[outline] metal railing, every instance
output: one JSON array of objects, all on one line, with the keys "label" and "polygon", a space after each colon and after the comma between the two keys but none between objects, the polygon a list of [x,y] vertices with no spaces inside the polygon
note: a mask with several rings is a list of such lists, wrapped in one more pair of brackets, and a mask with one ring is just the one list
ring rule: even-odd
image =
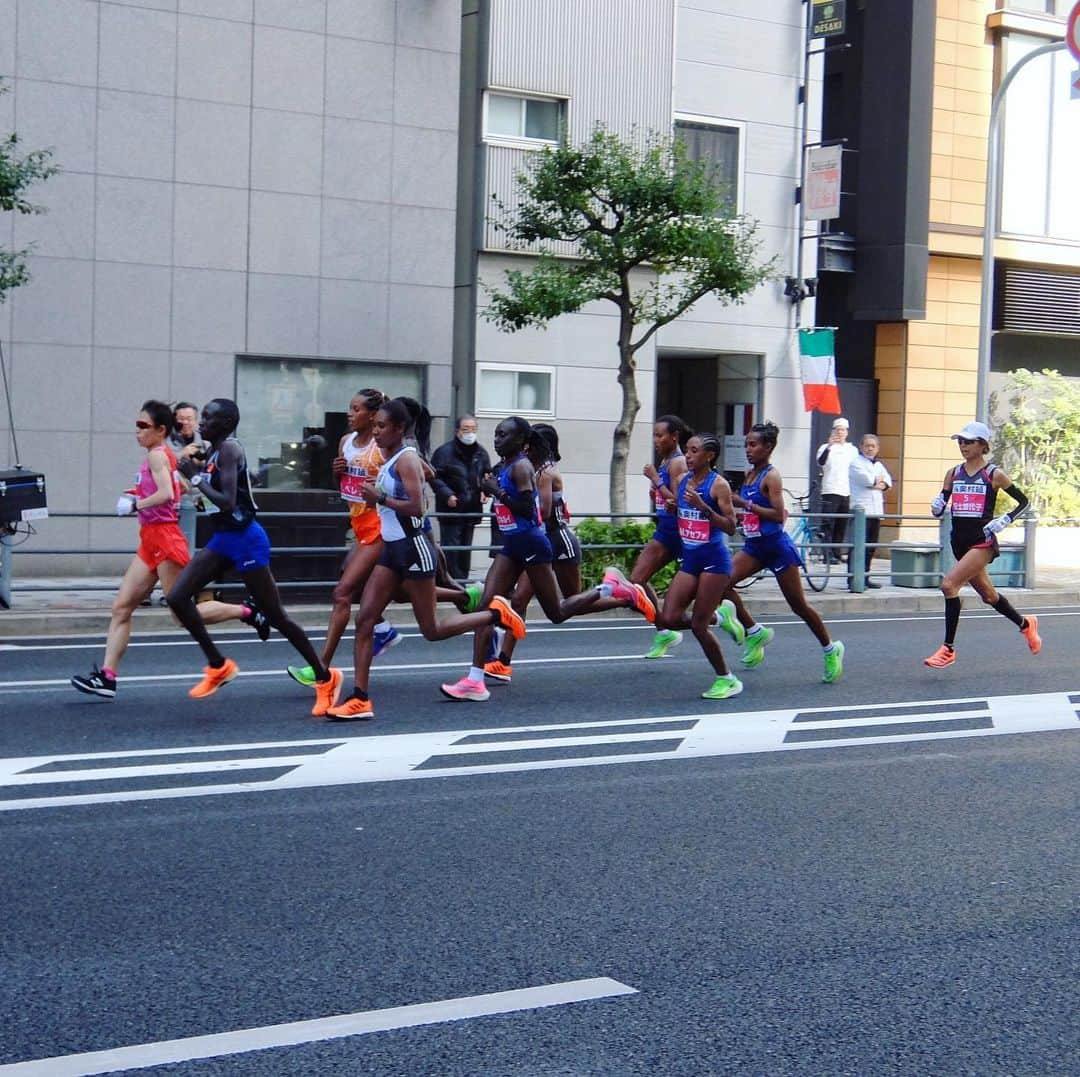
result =
[{"label": "metal railing", "polygon": [[[915,542],[896,540],[873,543],[890,581],[900,586],[936,587],[939,579],[954,563],[949,539],[951,523],[948,511],[940,520],[930,516],[886,515],[879,518],[883,525],[936,528],[936,541]],[[46,573],[37,577],[41,582],[17,583],[13,564],[16,557],[50,557],[131,556],[132,547],[110,548],[35,547],[32,540],[43,532],[34,534],[0,535],[0,609],[12,607],[12,592],[71,591],[115,591],[115,582],[72,583],[70,579],[50,587]],[[815,521],[815,526],[823,531],[825,523],[841,518],[847,521],[845,541],[814,543],[827,551],[834,551],[841,561],[835,579],[857,593],[865,591],[868,580],[881,578],[872,562],[871,573],[866,573],[866,513],[858,506],[852,513],[792,512],[791,521],[803,516]],[[1007,576],[1009,586],[1035,587],[1035,539],[1038,521],[1034,517],[1023,520],[1024,542],[1002,544],[1002,552],[1009,562],[991,570],[991,576]],[[312,521],[325,520],[341,521],[343,538],[347,531],[347,518],[339,512],[286,512],[260,512],[259,519],[268,522],[283,519]],[[275,555],[344,555],[348,547],[344,542],[330,546],[274,546]],[[281,589],[332,589],[338,580],[291,579],[275,570]],[[52,512],[48,520],[117,520],[111,513]],[[651,522],[650,513],[597,513],[580,519]],[[640,543],[583,543],[583,551],[635,549]],[[445,546],[450,551],[488,552],[493,544],[489,541],[468,546]],[[226,582],[216,585],[223,589],[241,589],[242,582]],[[890,555],[887,565],[880,556],[884,551]],[[741,544],[737,535],[731,546],[737,549]],[[934,583],[917,582],[933,576]]]}]

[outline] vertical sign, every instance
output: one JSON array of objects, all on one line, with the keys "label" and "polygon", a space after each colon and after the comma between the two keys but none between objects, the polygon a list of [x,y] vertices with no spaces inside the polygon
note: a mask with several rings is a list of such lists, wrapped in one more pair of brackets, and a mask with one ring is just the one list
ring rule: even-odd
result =
[{"label": "vertical sign", "polygon": [[839,216],[840,208],[842,161],[842,147],[837,145],[825,147],[811,147],[807,151],[804,192],[804,220],[832,220]]},{"label": "vertical sign", "polygon": [[[1080,2],[1076,2],[1067,18],[1065,37],[1066,44],[1073,58],[1080,63]],[[1075,99],[1080,98],[1080,70],[1072,73],[1070,77],[1070,98]]]},{"label": "vertical sign", "polygon": [[810,38],[838,36],[846,32],[845,15],[846,0],[812,0]]}]

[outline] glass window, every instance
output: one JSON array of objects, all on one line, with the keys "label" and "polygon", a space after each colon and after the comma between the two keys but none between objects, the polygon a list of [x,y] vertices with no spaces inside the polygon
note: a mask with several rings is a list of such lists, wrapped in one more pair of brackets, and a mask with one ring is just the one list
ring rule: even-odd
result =
[{"label": "glass window", "polygon": [[721,215],[731,215],[739,212],[740,196],[740,158],[742,129],[738,126],[683,120],[675,120],[675,137],[683,142],[686,147],[688,157],[691,161],[708,163],[708,171],[722,198]]},{"label": "glass window", "polygon": [[515,369],[502,366],[479,366],[478,371],[477,412],[504,417],[511,414],[553,415],[554,381],[554,370],[538,368]]},{"label": "glass window", "polygon": [[563,121],[564,102],[547,98],[537,98],[490,92],[487,96],[487,113],[485,134],[490,137],[534,140],[548,142],[558,142]]},{"label": "glass window", "polygon": [[407,395],[423,401],[425,393],[424,368],[419,365],[364,363],[337,360],[289,359],[238,355],[236,397],[241,416],[238,436],[245,448],[253,482],[264,488],[335,488],[330,465],[345,431],[349,401],[360,388],[377,388],[390,396]]}]

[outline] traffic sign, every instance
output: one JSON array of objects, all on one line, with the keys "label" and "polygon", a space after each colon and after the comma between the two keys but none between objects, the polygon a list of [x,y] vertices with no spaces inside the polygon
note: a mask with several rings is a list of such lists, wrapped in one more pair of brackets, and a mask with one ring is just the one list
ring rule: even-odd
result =
[{"label": "traffic sign", "polygon": [[1067,19],[1065,40],[1070,52],[1076,60],[1080,62],[1080,0],[1074,5]]}]

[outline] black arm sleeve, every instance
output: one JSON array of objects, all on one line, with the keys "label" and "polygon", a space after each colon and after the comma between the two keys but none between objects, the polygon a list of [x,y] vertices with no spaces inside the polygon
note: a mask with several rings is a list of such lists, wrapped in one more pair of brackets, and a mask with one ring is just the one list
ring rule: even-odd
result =
[{"label": "black arm sleeve", "polygon": [[535,503],[532,490],[523,493],[519,491],[512,495],[507,495],[504,491],[499,499],[518,517],[527,518],[534,514],[535,508]]},{"label": "black arm sleeve", "polygon": [[1011,520],[1015,520],[1021,516],[1026,511],[1029,506],[1029,501],[1025,494],[1014,484],[1005,489],[1005,493],[1017,502],[1016,507],[1011,510],[1006,514]]},{"label": "black arm sleeve", "polygon": [[816,462],[823,467],[829,455],[830,450],[828,444],[826,446],[818,457]]}]

